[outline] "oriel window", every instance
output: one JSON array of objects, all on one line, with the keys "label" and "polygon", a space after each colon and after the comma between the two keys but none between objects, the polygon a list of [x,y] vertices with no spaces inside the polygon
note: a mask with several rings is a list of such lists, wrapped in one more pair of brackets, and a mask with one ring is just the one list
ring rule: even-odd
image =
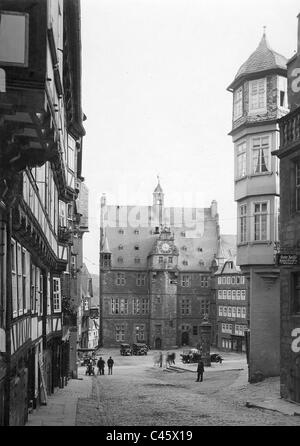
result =
[{"label": "oriel window", "polygon": [[254,203],[254,240],[257,241],[263,241],[267,240],[267,227],[268,213],[267,215],[268,209],[267,202],[262,202],[260,203]]},{"label": "oriel window", "polygon": [[245,176],[246,174],[246,142],[243,142],[237,146],[237,178],[240,178]]},{"label": "oriel window", "polygon": [[234,110],[233,119],[235,120],[242,116],[243,114],[243,88],[241,87],[235,91],[234,94]]},{"label": "oriel window", "polygon": [[266,107],[266,91],[267,93],[266,84],[266,78],[261,78],[263,79],[257,79],[249,82],[249,109],[250,113],[253,112],[258,112],[265,111]]},{"label": "oriel window", "polygon": [[253,173],[257,174],[258,173],[264,173],[269,171],[269,151],[270,153],[269,135],[264,137],[259,137],[253,138],[252,143],[252,153],[253,169]]}]

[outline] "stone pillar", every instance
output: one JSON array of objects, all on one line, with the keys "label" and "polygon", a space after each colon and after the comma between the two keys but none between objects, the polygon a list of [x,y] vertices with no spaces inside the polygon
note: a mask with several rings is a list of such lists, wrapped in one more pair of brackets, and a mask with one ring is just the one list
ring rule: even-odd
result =
[{"label": "stone pillar", "polygon": [[199,348],[200,350],[202,355],[202,359],[204,363],[205,366],[211,366],[210,355],[210,351],[211,331],[211,324],[206,320],[205,320],[201,323],[200,328]]}]

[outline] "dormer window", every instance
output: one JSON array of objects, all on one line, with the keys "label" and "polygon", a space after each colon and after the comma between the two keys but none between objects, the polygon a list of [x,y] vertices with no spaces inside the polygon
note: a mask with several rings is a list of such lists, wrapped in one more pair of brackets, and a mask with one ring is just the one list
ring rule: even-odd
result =
[{"label": "dormer window", "polygon": [[117,258],[118,263],[123,263],[123,257],[118,257],[118,260]]},{"label": "dormer window", "polygon": [[135,264],[139,264],[140,262],[140,258],[135,258]]},{"label": "dormer window", "polygon": [[119,250],[123,250],[123,245],[120,244],[118,247]]},{"label": "dormer window", "polygon": [[234,121],[241,117],[243,114],[243,88],[241,87],[235,91],[234,94],[234,112],[233,117]]},{"label": "dormer window", "polygon": [[124,234],[124,230],[122,229],[121,228],[118,232],[118,233],[123,235]]},{"label": "dormer window", "polygon": [[135,250],[139,250],[139,246],[137,245],[135,245],[134,248]]},{"label": "dormer window", "polygon": [[202,248],[198,247],[198,252],[202,252]]},{"label": "dormer window", "polygon": [[188,264],[188,261],[187,260],[183,260],[182,264],[185,266],[189,265]]},{"label": "dormer window", "polygon": [[181,234],[182,237],[185,237],[186,235],[185,231],[182,231]]},{"label": "dormer window", "polygon": [[266,102],[267,94],[266,96],[267,91],[266,78],[261,78],[263,79],[258,79],[251,81],[249,81],[249,113],[254,113],[265,112],[266,110]]},{"label": "dormer window", "polygon": [[187,247],[186,246],[182,246],[182,250],[185,251],[187,251]]},{"label": "dormer window", "polygon": [[136,229],[135,231],[134,229],[134,233],[135,235],[139,235],[139,230]]}]

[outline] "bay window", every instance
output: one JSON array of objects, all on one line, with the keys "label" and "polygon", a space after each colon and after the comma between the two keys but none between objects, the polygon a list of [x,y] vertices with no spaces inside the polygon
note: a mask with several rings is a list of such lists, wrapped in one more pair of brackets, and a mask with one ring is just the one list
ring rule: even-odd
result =
[{"label": "bay window", "polygon": [[249,112],[252,113],[262,112],[266,111],[267,97],[266,93],[267,93],[266,77],[261,79],[257,79],[249,82]]},{"label": "bay window", "polygon": [[243,114],[243,87],[239,87],[234,93],[233,97],[234,103],[234,108],[233,106],[234,111],[233,118],[235,120],[242,116]]},{"label": "bay window", "polygon": [[266,202],[262,202],[258,203],[254,203],[254,240],[257,241],[264,241],[268,239],[268,203]]},{"label": "bay window", "polygon": [[242,144],[237,145],[237,151],[236,149],[237,157],[237,169],[236,174],[238,179],[239,178],[244,177],[246,174],[246,142],[240,143]]},{"label": "bay window", "polygon": [[254,174],[264,173],[269,171],[270,147],[270,136],[264,136],[262,137],[256,137],[252,139],[252,170]]}]

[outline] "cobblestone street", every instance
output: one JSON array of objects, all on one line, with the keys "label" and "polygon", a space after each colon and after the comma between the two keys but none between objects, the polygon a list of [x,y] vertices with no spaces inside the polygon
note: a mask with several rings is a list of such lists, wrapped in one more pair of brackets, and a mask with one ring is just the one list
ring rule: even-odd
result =
[{"label": "cobblestone street", "polygon": [[246,360],[237,355],[237,359],[232,355],[221,364],[213,364],[211,368],[206,368],[203,383],[196,382],[195,364],[183,366],[180,361],[176,361],[176,368],[169,371],[153,365],[153,351],[148,356],[136,357],[122,357],[117,350],[102,351],[105,360],[110,354],[116,359],[112,377],[107,375],[91,377],[92,383],[92,395],[87,398],[79,398],[77,407],[76,426],[125,426],[130,425],[153,426],[157,425],[164,426],[176,425],[180,426],[223,425],[261,425],[300,426],[300,417],[285,415],[274,411],[246,407],[246,403],[249,399],[253,400],[266,398],[270,393],[279,394],[279,378],[271,378],[260,383],[250,385],[247,381]]}]

